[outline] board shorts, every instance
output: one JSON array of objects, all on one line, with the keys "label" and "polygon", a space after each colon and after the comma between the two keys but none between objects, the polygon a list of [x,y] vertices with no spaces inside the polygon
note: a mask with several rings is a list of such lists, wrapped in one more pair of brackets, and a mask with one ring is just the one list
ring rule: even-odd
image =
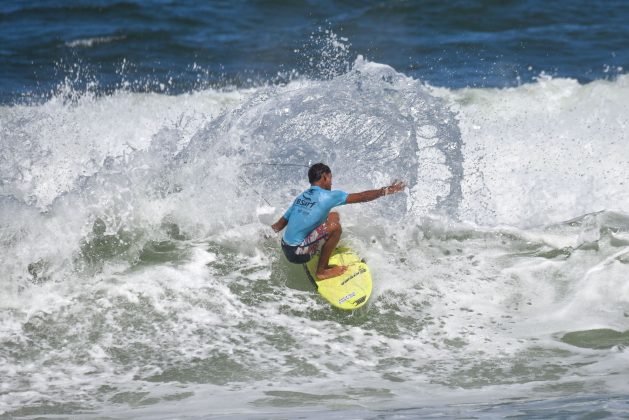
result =
[{"label": "board shorts", "polygon": [[307,262],[317,253],[319,246],[328,237],[328,233],[325,224],[321,224],[308,235],[301,244],[294,246],[286,244],[283,239],[281,240],[282,249],[289,262],[297,264],[303,264]]}]

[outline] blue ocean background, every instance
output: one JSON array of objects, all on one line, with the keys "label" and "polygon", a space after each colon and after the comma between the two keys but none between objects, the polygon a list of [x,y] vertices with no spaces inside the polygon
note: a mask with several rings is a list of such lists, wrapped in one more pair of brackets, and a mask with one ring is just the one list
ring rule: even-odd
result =
[{"label": "blue ocean background", "polygon": [[504,87],[529,82],[542,73],[557,77],[569,77],[583,82],[614,77],[625,72],[629,59],[627,45],[629,4],[621,0],[600,2],[566,1],[547,2],[539,0],[515,1],[271,1],[49,1],[4,1],[0,7],[1,32],[0,97],[5,103],[20,95],[49,92],[80,67],[80,82],[96,81],[102,90],[114,89],[127,80],[137,89],[156,90],[164,83],[173,94],[204,86],[240,86],[288,80],[296,73],[317,77],[322,76],[316,67],[325,59],[320,43],[323,31],[328,30],[347,39],[352,48],[345,58],[352,59],[359,53],[370,60],[390,65],[398,71],[436,86],[451,87]]},{"label": "blue ocean background", "polygon": [[[0,419],[115,418],[307,418],[626,418],[629,411],[629,68],[629,1],[330,1],[237,0],[233,1],[33,1],[0,1]],[[333,168],[335,188],[352,192],[381,187],[401,178],[409,185],[404,193],[365,204],[341,207],[344,243],[367,260],[374,279],[373,295],[362,309],[351,312],[336,311],[313,290],[300,267],[287,263],[269,226],[305,186],[307,166],[321,160]]]}]

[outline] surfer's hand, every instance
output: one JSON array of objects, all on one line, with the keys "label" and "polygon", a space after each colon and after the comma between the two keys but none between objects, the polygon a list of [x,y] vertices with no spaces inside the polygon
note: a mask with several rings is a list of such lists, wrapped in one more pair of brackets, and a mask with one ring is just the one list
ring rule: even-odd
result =
[{"label": "surfer's hand", "polygon": [[270,239],[275,237],[277,232],[276,233],[273,229],[269,229],[267,226],[264,230],[263,228],[263,237],[266,239]]},{"label": "surfer's hand", "polygon": [[403,191],[406,186],[404,182],[400,181],[394,181],[394,183],[387,187],[385,187],[385,195],[387,195]]},{"label": "surfer's hand", "polygon": [[271,227],[275,233],[278,233],[287,225],[288,221],[282,217],[277,221],[277,222],[271,225]]}]

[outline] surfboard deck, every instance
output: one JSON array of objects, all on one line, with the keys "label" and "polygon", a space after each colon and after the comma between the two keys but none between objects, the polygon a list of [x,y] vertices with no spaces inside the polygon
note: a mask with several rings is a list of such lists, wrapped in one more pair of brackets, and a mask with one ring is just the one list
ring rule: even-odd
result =
[{"label": "surfboard deck", "polygon": [[332,265],[343,265],[349,267],[342,275],[324,280],[316,281],[316,270],[320,256],[318,252],[308,263],[303,264],[306,274],[315,287],[319,294],[329,302],[332,306],[345,310],[354,310],[364,305],[369,298],[372,291],[372,280],[369,268],[365,262],[359,257],[357,253],[350,248],[346,247],[338,247],[333,251],[329,264]]}]

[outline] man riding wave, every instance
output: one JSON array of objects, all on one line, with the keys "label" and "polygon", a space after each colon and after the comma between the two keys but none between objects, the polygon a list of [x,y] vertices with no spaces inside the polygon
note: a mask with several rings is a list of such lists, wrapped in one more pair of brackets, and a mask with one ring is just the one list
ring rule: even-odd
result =
[{"label": "man riding wave", "polygon": [[402,191],[405,187],[404,182],[396,182],[387,187],[355,193],[349,193],[339,190],[332,190],[332,173],[329,167],[321,162],[309,167],[308,176],[311,187],[300,194],[281,218],[271,226],[276,233],[287,227],[281,240],[282,250],[290,263],[303,264],[309,261],[316,253],[322,240],[321,254],[316,273],[317,280],[323,280],[340,275],[348,268],[344,266],[329,266],[329,260],[340,239],[342,231],[339,213],[329,211],[337,206],[371,201],[384,196]]}]

